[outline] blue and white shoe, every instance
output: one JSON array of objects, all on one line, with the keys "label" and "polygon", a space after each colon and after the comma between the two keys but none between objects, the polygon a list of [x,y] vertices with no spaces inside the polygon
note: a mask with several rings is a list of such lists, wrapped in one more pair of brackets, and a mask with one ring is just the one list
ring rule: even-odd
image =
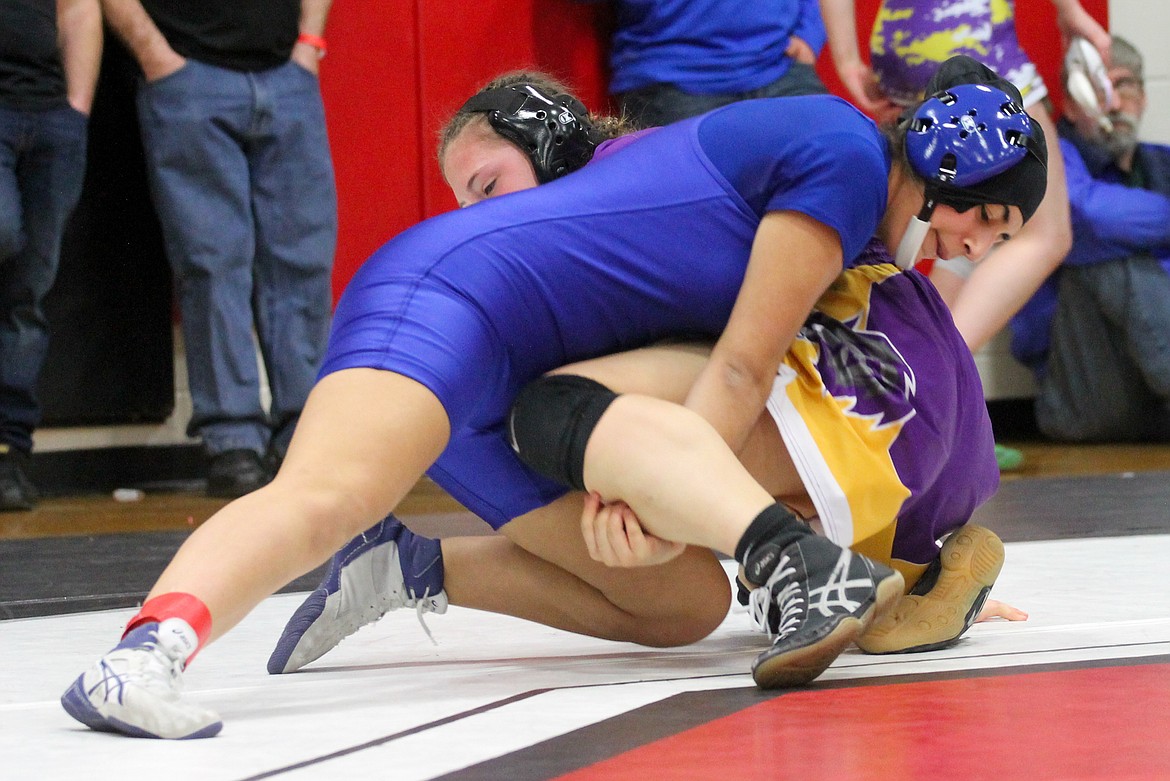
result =
[{"label": "blue and white shoe", "polygon": [[206,738],[219,734],[223,724],[214,712],[182,700],[180,696],[184,663],[194,646],[176,641],[163,622],[162,629],[158,623],[143,624],[132,631],[113,649],[77,679],[61,698],[62,707],[74,718],[94,730],[120,733],[134,737],[176,739]]},{"label": "blue and white shoe", "polygon": [[445,613],[448,604],[443,585],[443,563],[439,541],[415,535],[391,515],[352,540],[333,557],[327,576],[290,618],[268,662],[267,669],[270,674],[292,673],[321,657],[363,626],[375,622],[390,610],[405,607],[416,609],[421,623],[423,613]]}]

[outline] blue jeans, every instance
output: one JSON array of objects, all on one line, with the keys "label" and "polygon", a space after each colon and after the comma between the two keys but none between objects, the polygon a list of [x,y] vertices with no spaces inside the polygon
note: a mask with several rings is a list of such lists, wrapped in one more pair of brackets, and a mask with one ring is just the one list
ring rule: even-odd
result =
[{"label": "blue jeans", "polygon": [[[193,411],[188,433],[201,438],[210,455],[236,448],[272,449],[282,456],[316,376],[326,346],[331,310],[331,274],[337,235],[336,193],[319,85],[315,77],[294,62],[256,73],[235,72],[191,60],[180,71],[140,87],[138,111],[153,196],[178,289]],[[256,329],[273,401],[267,416],[262,408],[252,329]]]},{"label": "blue jeans", "polygon": [[1060,269],[1058,306],[1051,329],[1051,343],[1045,375],[1039,378],[1035,411],[1039,428],[1048,437],[1064,441],[1170,441],[1170,276],[1152,256],[1138,256],[1128,259],[1081,266],[1065,266]]},{"label": "blue jeans", "polygon": [[0,441],[26,453],[32,448],[32,432],[42,417],[35,391],[49,343],[49,333],[42,302],[54,282],[59,263],[61,243],[66,221],[79,200],[85,173],[87,119],[68,105],[41,111],[21,111],[0,107]]},{"label": "blue jeans", "polygon": [[647,127],[664,125],[743,100],[767,97],[778,97],[827,93],[827,89],[812,66],[793,62],[783,76],[774,82],[757,89],[739,93],[723,94],[694,94],[688,93],[671,84],[655,84],[629,91],[618,96],[624,114],[639,127]]}]

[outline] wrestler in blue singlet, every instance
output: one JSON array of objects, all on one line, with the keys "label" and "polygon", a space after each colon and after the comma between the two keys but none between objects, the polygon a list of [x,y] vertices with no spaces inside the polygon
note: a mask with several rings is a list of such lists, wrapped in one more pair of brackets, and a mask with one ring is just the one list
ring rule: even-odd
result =
[{"label": "wrestler in blue singlet", "polygon": [[[838,98],[817,96],[744,102],[651,132],[599,153],[583,170],[527,191],[506,195],[422,223],[383,246],[352,280],[338,306],[322,375],[353,367],[383,368],[416,379],[438,396],[449,417],[453,436],[428,475],[461,503],[496,528],[563,495],[565,487],[536,474],[517,461],[502,428],[518,389],[552,368],[681,336],[718,337],[738,294],[759,220],[770,210],[795,210],[837,230],[848,269],[857,263],[890,263],[885,251],[864,251],[885,212],[890,162],[887,141],[868,118]],[[885,512],[867,523],[881,529],[892,523],[904,497],[910,507],[934,483],[941,465],[890,464]],[[942,534],[965,521],[996,485],[980,485],[962,511],[944,513]],[[924,562],[934,557],[935,523],[926,523],[915,552],[894,552]],[[940,302],[916,303],[898,322],[922,312],[950,323]],[[963,345],[951,328],[931,331],[949,355]],[[909,454],[923,451],[911,436],[898,447]],[[948,411],[959,397],[948,371]],[[928,415],[915,427],[948,429]],[[888,402],[912,408],[901,388]],[[838,383],[826,396],[856,393]],[[890,450],[889,435],[882,434],[881,452]],[[979,387],[973,368],[966,381]]]},{"label": "wrestler in blue singlet", "polygon": [[869,120],[842,100],[825,96],[744,102],[652,133],[560,180],[428,220],[388,242],[357,272],[338,305],[322,375],[354,366],[386,369],[411,377],[437,394],[451,421],[451,442],[428,474],[455,498],[495,528],[562,495],[567,489],[523,467],[504,438],[503,423],[518,389],[545,372],[571,362],[642,346],[668,336],[695,334],[716,337],[725,326],[741,284],[755,232],[765,210],[796,210],[834,228],[841,238],[844,258],[856,258],[877,227],[885,206],[889,158],[886,141]]}]

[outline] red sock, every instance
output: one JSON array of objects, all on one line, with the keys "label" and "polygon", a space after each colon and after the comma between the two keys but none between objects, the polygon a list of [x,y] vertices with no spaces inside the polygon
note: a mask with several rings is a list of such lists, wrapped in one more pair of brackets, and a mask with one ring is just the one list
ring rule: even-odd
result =
[{"label": "red sock", "polygon": [[123,637],[137,627],[145,623],[158,622],[171,618],[178,618],[187,622],[196,633],[198,640],[198,645],[188,658],[188,663],[207,642],[210,635],[212,623],[210,611],[202,601],[190,594],[178,592],[170,592],[147,600],[138,612],[127,625]]}]

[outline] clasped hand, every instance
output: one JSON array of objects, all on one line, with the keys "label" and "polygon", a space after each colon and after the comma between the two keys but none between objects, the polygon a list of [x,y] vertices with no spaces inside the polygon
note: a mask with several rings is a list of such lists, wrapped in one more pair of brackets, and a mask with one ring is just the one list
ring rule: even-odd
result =
[{"label": "clasped hand", "polygon": [[668,541],[657,537],[645,530],[634,511],[622,501],[606,502],[595,492],[590,492],[586,498],[581,520],[581,527],[590,558],[611,567],[633,567],[650,566],[665,563],[679,556],[687,548],[684,543]]}]

